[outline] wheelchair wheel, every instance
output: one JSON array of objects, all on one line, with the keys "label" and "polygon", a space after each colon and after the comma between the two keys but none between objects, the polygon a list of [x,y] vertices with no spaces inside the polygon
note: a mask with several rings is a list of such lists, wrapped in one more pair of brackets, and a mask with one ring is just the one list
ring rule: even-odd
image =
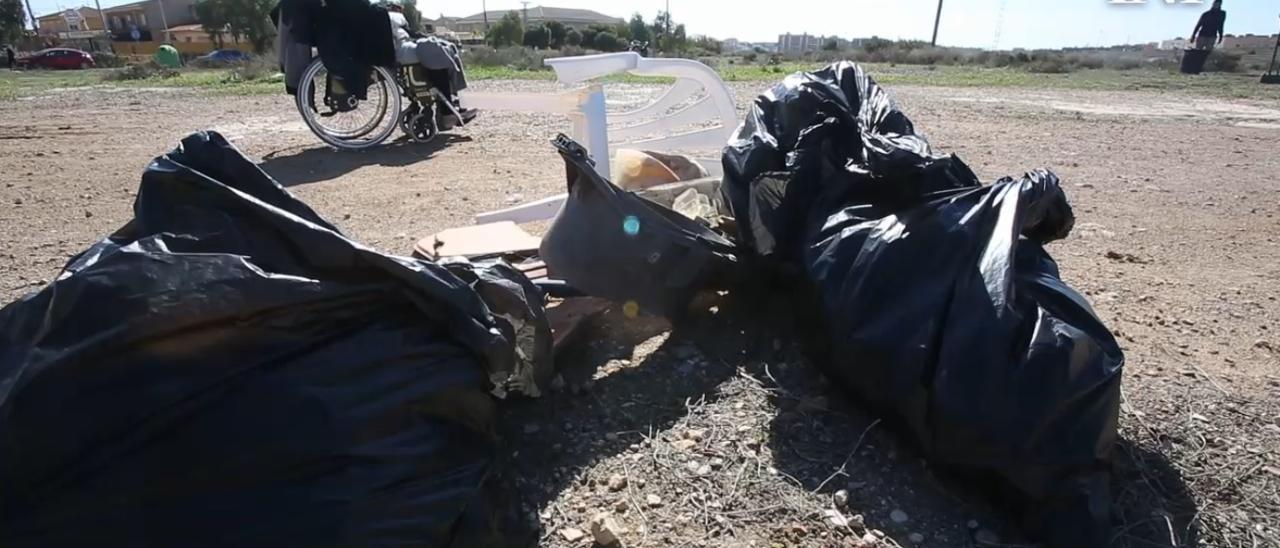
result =
[{"label": "wheelchair wheel", "polygon": [[392,74],[382,67],[375,67],[371,75],[365,100],[356,100],[354,95],[330,96],[328,86],[329,74],[320,59],[316,58],[306,69],[301,79],[296,97],[297,108],[309,129],[326,144],[341,149],[356,150],[375,146],[386,140],[397,128],[402,99],[399,89]]}]

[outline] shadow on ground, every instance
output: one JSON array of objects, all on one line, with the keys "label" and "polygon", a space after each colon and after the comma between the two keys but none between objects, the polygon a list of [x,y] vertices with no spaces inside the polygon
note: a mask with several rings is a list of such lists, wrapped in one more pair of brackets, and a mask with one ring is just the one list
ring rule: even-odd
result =
[{"label": "shadow on ground", "polygon": [[[1003,546],[1028,546],[1006,515],[948,475],[935,475],[921,457],[884,425],[846,401],[844,395],[802,357],[774,304],[724,302],[673,325],[657,318],[628,318],[615,310],[597,321],[576,353],[562,358],[563,392],[503,406],[502,434],[509,449],[502,458],[503,475],[518,486],[523,538],[536,538],[539,545],[574,546],[558,534],[566,528],[587,529],[591,515],[609,512],[633,525],[642,520],[649,528],[640,540],[632,529],[627,544],[713,546],[781,543],[786,546],[847,545],[860,535],[848,527],[832,526],[823,516],[838,489],[848,492],[848,515],[861,514],[869,529],[883,530],[907,547],[913,535],[924,535],[924,546],[980,546],[978,531],[996,534]],[[1117,444],[1113,480],[1114,546],[1199,546],[1198,533],[1192,525],[1196,509],[1187,487],[1165,456],[1122,441]],[[689,428],[707,429],[707,439],[685,453],[671,448]],[[683,464],[705,463],[718,455],[729,461],[711,477],[701,477]],[[754,446],[729,431],[735,426],[759,440],[757,456],[742,457]],[[606,478],[621,474],[630,479],[627,488],[616,493],[606,486]],[[647,507],[644,497],[657,492],[664,498],[661,508]],[[765,396],[753,399],[743,396],[743,384]],[[759,475],[741,473],[754,458]],[[727,481],[736,469],[739,480]]]},{"label": "shadow on ground", "polygon": [[403,139],[366,150],[358,151],[344,151],[325,146],[305,149],[288,153],[274,152],[266,154],[259,166],[286,187],[328,181],[345,175],[359,168],[372,165],[392,167],[401,167],[427,160],[440,151],[456,143],[469,142],[471,137],[449,134],[443,134],[428,143],[419,143],[411,140]]},{"label": "shadow on ground", "polygon": [[1113,510],[1117,522],[1113,532],[1113,546],[1120,548],[1156,547],[1181,548],[1201,546],[1200,531],[1196,518],[1199,510],[1182,474],[1175,468],[1164,454],[1144,448],[1128,439],[1120,439],[1115,450],[1112,482]]}]

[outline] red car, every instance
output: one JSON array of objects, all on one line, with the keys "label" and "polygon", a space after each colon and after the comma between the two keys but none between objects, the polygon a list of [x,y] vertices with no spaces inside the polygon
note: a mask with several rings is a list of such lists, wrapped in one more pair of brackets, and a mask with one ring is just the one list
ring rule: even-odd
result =
[{"label": "red car", "polygon": [[84,51],[67,48],[53,48],[36,52],[26,57],[17,60],[20,66],[31,69],[37,68],[52,69],[87,69],[95,67],[95,63],[91,55]]}]

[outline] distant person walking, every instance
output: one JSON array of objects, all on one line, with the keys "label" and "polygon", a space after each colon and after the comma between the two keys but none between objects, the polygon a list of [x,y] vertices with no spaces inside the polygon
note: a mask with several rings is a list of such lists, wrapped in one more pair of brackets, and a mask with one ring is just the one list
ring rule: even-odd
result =
[{"label": "distant person walking", "polygon": [[1195,49],[1210,50],[1214,49],[1215,44],[1221,44],[1223,39],[1226,14],[1221,8],[1222,0],[1215,0],[1211,8],[1202,14],[1191,36]]}]

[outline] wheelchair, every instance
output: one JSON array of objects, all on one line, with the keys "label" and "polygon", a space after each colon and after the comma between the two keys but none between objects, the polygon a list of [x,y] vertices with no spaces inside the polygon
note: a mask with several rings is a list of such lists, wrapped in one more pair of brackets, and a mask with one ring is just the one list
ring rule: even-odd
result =
[{"label": "wheelchair", "polygon": [[400,65],[393,71],[383,67],[373,67],[364,99],[358,99],[352,89],[336,93],[333,78],[317,56],[304,71],[296,96],[297,107],[308,128],[325,143],[338,149],[359,150],[376,146],[387,140],[398,127],[416,142],[430,142],[442,132],[441,121],[445,114],[451,114],[458,127],[465,125],[463,117],[450,100],[432,86],[422,65]]}]

